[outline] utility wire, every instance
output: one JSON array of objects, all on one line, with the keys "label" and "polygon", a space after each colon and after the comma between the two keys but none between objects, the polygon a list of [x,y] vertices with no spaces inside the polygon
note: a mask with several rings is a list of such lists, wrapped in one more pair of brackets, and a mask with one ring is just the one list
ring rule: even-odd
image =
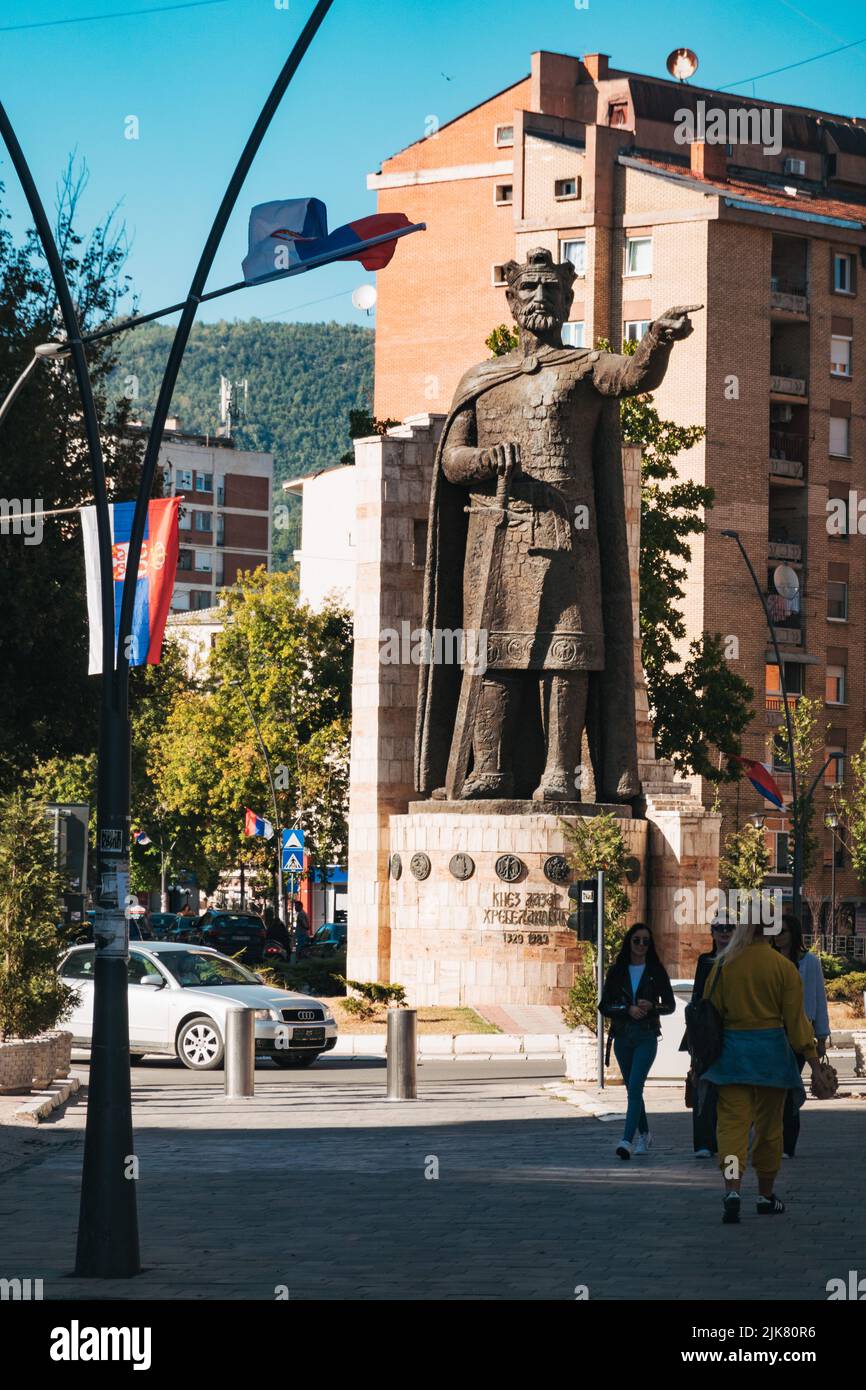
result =
[{"label": "utility wire", "polygon": [[229,3],[229,0],[182,0],[182,2],[156,7],[112,12],[104,14],[75,17],[48,21],[38,21],[0,26],[0,32],[8,32],[28,30],[99,21],[125,17],[153,15],[193,8]]},{"label": "utility wire", "polygon": [[717,87],[713,90],[726,91],[732,88],[785,72],[834,55],[866,43],[866,38],[864,38],[811,57],[795,62],[743,79]]}]

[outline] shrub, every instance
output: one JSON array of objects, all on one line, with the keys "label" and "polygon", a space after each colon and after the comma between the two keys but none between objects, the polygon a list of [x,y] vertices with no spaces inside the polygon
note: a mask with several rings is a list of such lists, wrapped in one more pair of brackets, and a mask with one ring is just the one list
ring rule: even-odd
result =
[{"label": "shrub", "polygon": [[75,993],[59,980],[57,969],[64,947],[58,925],[63,881],[55,865],[53,832],[41,806],[30,804],[18,792],[0,799],[0,1037],[32,1037],[52,1027],[66,1015]]},{"label": "shrub", "polygon": [[[384,1004],[389,1005],[404,1006],[406,1002],[405,988],[397,983],[389,985],[376,982],[362,982],[346,979],[341,974],[334,977],[348,989],[354,990],[361,998],[372,1006],[374,1013],[376,1008]],[[349,1005],[350,999],[345,1002]]]},{"label": "shrub", "polygon": [[866,988],[866,972],[860,971],[851,971],[834,979],[827,980],[826,989],[827,999],[849,1004],[857,1017],[864,1017],[864,1002],[863,993]]},{"label": "shrub", "polygon": [[269,967],[259,967],[258,972],[267,978],[274,986],[317,996],[337,996],[345,994],[345,986],[340,970],[346,968],[345,952],[334,957],[305,959],[293,965],[289,962],[279,961]]},{"label": "shrub", "polygon": [[[565,835],[571,846],[570,862],[578,879],[593,879],[600,869],[605,869],[605,954],[608,965],[618,950],[625,932],[625,919],[628,907],[628,895],[624,884],[627,850],[617,818],[611,812],[579,819],[573,824],[561,822]],[[562,1011],[565,1024],[569,1029],[582,1025],[598,1032],[598,996],[596,980],[596,949],[591,943],[584,943],[576,976]]]}]

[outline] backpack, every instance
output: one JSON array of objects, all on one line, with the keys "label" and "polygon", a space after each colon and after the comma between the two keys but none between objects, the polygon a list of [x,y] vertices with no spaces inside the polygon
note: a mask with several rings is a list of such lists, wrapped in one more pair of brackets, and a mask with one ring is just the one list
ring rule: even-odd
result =
[{"label": "backpack", "polygon": [[711,998],[721,974],[722,966],[720,965],[708,995],[687,1005],[685,1011],[686,1041],[693,1060],[695,1074],[699,1077],[712,1066],[721,1054],[723,1043],[723,1021]]}]

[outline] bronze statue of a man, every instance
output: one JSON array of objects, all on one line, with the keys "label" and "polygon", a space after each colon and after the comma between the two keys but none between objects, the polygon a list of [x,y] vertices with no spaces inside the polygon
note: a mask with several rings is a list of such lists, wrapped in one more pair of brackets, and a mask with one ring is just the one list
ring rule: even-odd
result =
[{"label": "bronze statue of a man", "polygon": [[508,302],[518,327],[518,349],[469,369],[458,387],[439,445],[432,488],[424,601],[424,627],[429,634],[460,630],[482,640],[484,661],[457,667],[435,662],[421,667],[416,743],[416,788],[423,794],[460,799],[529,797],[540,802],[578,799],[582,733],[587,731],[598,802],[627,802],[639,796],[635,729],[632,610],[622,474],[618,398],[658,387],[664,376],[672,343],[690,334],[689,306],[672,309],[652,324],[632,356],[562,346],[561,331],[572,304],[574,271],[570,263],[556,264],[546,249],[531,250],[525,263],[505,265]]}]

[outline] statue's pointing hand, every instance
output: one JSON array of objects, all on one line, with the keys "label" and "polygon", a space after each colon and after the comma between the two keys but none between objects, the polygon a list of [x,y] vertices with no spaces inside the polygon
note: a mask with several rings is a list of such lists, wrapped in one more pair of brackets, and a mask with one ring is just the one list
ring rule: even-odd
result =
[{"label": "statue's pointing hand", "polygon": [[689,315],[703,308],[703,305],[696,305],[676,306],[668,310],[654,323],[653,327],[665,341],[678,341],[687,337],[694,331]]}]

